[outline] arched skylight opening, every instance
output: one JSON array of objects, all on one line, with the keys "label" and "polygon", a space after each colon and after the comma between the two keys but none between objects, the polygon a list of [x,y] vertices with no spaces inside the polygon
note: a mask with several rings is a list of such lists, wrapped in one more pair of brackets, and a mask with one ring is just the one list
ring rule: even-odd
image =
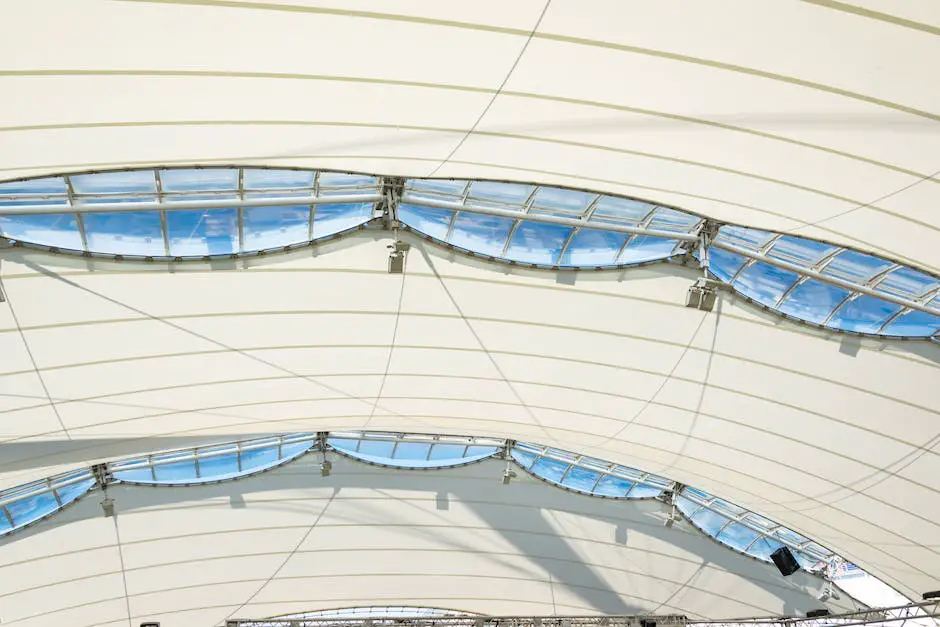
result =
[{"label": "arched skylight opening", "polygon": [[81,469],[23,485],[0,492],[0,536],[22,528],[55,513],[87,493],[95,484],[94,476],[89,469]]},{"label": "arched skylight opening", "polygon": [[129,483],[153,485],[191,485],[236,479],[262,472],[286,463],[306,453],[319,443],[315,434],[291,434],[155,454],[139,458],[110,463],[107,468],[115,480]]},{"label": "arched skylight opening", "polygon": [[468,465],[494,456],[502,449],[503,441],[490,438],[482,438],[365,432],[336,432],[331,434],[327,441],[329,447],[349,457],[371,464],[399,468],[418,469],[430,469]]}]

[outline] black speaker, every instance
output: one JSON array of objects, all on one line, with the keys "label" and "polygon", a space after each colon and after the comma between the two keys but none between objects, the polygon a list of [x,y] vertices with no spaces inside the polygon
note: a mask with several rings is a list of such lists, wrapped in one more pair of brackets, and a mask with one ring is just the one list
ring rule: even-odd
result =
[{"label": "black speaker", "polygon": [[778,569],[783,576],[788,576],[799,570],[800,566],[788,548],[784,546],[782,546],[771,554],[771,558]]},{"label": "black speaker", "polygon": [[923,593],[922,597],[924,601],[940,598],[940,590],[935,590],[937,591],[932,591]]},{"label": "black speaker", "polygon": [[826,609],[818,609],[816,610],[807,611],[806,616],[808,618],[815,618],[827,616],[831,613]]}]

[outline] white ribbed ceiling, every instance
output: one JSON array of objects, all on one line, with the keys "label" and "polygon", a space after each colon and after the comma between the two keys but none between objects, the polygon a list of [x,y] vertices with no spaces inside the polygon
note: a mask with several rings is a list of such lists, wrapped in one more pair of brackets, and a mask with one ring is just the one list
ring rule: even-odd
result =
[{"label": "white ribbed ceiling", "polygon": [[[672,266],[564,276],[470,262],[425,243],[409,252],[405,277],[386,274],[388,240],[373,232],[301,253],[244,261],[141,265],[69,259],[17,249],[0,252],[5,304],[0,304],[0,488],[99,459],[249,434],[346,428],[478,434],[537,440],[666,475],[734,500],[818,540],[912,597],[937,587],[940,573],[937,345],[856,339],[808,330],[725,296],[712,315],[681,307],[692,273]],[[560,0],[515,2],[123,0],[36,0],[0,4],[0,180],[130,166],[218,164],[324,168],[400,175],[521,180],[625,194],[677,206],[717,219],[832,241],[938,272],[940,258],[940,129],[940,85],[929,72],[940,55],[940,7],[912,1],[720,1],[703,3]]]}]

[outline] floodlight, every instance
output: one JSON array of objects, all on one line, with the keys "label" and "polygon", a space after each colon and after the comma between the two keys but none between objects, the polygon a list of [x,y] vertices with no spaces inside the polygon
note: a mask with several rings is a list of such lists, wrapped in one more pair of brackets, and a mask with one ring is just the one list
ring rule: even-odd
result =
[{"label": "floodlight", "polygon": [[504,471],[502,478],[502,484],[506,485],[510,484],[511,480],[517,477],[517,473],[513,470],[508,467]]},{"label": "floodlight", "polygon": [[115,503],[114,499],[106,496],[100,503],[105,517],[115,517]]},{"label": "floodlight", "polygon": [[331,461],[325,458],[320,465],[321,476],[326,477],[330,476],[332,465]]},{"label": "floodlight", "polygon": [[696,280],[694,284],[689,287],[686,298],[686,307],[698,309],[709,312],[713,310],[717,297],[717,289],[720,282],[703,277]]}]

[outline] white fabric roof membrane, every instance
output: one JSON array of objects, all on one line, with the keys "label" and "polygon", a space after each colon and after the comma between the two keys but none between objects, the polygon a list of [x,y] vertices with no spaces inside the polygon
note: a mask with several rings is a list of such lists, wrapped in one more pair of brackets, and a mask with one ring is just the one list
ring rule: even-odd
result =
[{"label": "white fabric roof membrane", "polygon": [[934,587],[940,564],[932,547],[937,525],[935,422],[939,407],[931,385],[937,374],[936,344],[856,339],[793,324],[726,295],[712,314],[682,306],[694,270],[671,265],[572,275],[491,265],[413,238],[404,275],[387,274],[388,235],[367,230],[315,248],[268,257],[187,264],[136,264],[58,256],[22,249],[5,250],[0,271],[8,302],[2,309],[4,366],[2,486],[10,487],[97,459],[205,443],[213,438],[290,431],[356,429],[488,435],[535,441],[663,475],[734,501],[822,543],[911,597]]},{"label": "white fabric roof membrane", "polygon": [[[0,487],[9,487],[93,460],[255,434],[345,428],[479,434],[539,441],[673,477],[745,505],[821,542],[912,597],[939,587],[937,345],[859,339],[794,325],[727,294],[711,315],[680,306],[693,273],[674,265],[591,274],[539,272],[470,261],[413,238],[405,276],[386,275],[388,238],[369,231],[318,248],[272,258],[150,265],[58,257],[27,250],[2,251],[0,269],[7,304],[1,305]],[[733,0],[691,4],[569,0],[451,3],[404,0],[38,0],[0,5],[0,180],[112,168],[212,164],[320,168],[406,176],[527,181],[645,198],[730,223],[846,245],[931,272],[940,271],[940,86],[924,69],[940,55],[940,6],[907,1]]]},{"label": "white fabric roof membrane", "polygon": [[801,571],[783,580],[774,568],[726,549],[680,521],[670,528],[663,527],[661,502],[613,501],[569,494],[521,474],[508,485],[499,485],[504,462],[484,461],[463,468],[415,471],[374,468],[334,456],[331,476],[320,476],[318,455],[313,454],[261,475],[209,486],[150,488],[116,485],[107,490],[118,512],[117,518],[102,517],[99,492],[94,492],[51,519],[2,541],[0,575],[18,585],[2,594],[5,625],[105,625],[154,620],[176,625],[217,625],[226,617],[257,617],[374,604],[430,606],[494,614],[675,613],[695,617],[773,615],[825,607],[845,611],[854,607],[850,598],[818,602],[822,581]]}]

